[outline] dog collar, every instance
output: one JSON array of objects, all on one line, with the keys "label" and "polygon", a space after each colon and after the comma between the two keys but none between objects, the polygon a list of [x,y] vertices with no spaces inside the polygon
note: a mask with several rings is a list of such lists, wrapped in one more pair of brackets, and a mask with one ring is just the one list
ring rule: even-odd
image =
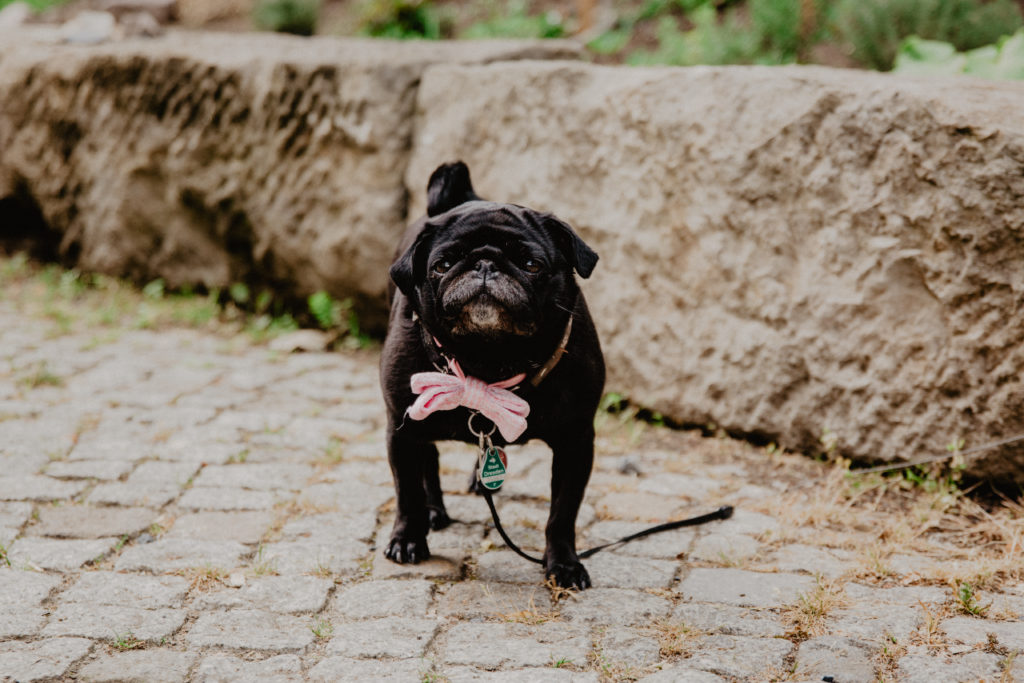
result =
[{"label": "dog collar", "polygon": [[[567,346],[570,338],[573,325],[574,315],[570,313],[562,338],[550,357],[540,369],[530,377],[528,381],[531,386],[537,387],[558,364],[563,356],[567,351]],[[446,367],[450,365],[455,359],[446,354],[440,341],[434,336],[429,334],[421,324],[421,329],[428,334],[436,346],[439,354],[446,362]],[[414,310],[411,318],[414,323],[420,322],[421,318]],[[449,368],[440,366],[435,363],[435,367],[441,372],[449,372]],[[519,387],[512,387],[513,391]]]}]

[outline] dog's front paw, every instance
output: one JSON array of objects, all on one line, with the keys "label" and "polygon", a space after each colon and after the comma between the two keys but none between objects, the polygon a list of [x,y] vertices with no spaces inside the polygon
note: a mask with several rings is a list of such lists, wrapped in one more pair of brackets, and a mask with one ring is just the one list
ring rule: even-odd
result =
[{"label": "dog's front paw", "polygon": [[414,564],[424,561],[431,557],[425,537],[412,539],[401,536],[396,536],[391,539],[385,552],[385,556],[396,563],[403,564],[409,563]]},{"label": "dog's front paw", "polygon": [[545,570],[545,576],[553,580],[558,587],[569,589],[577,589],[581,590],[592,587],[591,581],[588,573],[582,563],[576,560],[562,562],[558,561],[550,563]]}]

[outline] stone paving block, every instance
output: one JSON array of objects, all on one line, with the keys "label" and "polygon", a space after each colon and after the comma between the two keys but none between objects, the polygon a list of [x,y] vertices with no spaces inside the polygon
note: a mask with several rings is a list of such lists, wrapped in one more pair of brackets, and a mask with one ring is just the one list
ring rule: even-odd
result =
[{"label": "stone paving block", "polygon": [[411,683],[430,680],[427,676],[432,667],[431,662],[421,659],[375,660],[361,660],[338,656],[322,659],[308,672],[307,680],[313,683],[388,683],[394,681]]},{"label": "stone paving block", "polygon": [[54,638],[30,643],[22,642],[0,642],[0,667],[5,683],[9,680],[19,683],[25,683],[62,677],[72,664],[88,654],[93,644],[91,640],[80,638]]},{"label": "stone paving block", "polygon": [[941,588],[933,586],[913,586],[885,588],[877,588],[855,583],[846,583],[845,588],[845,594],[850,600],[858,602],[887,603],[911,606],[917,606],[922,603],[933,605],[942,604],[951,598],[951,592],[949,588]]},{"label": "stone paving block", "polygon": [[111,436],[88,434],[73,447],[68,456],[69,461],[96,460],[106,461],[115,460],[133,463],[150,456],[153,446],[140,436]]},{"label": "stone paving block", "polygon": [[730,533],[718,533],[712,532],[696,540],[687,558],[725,565],[731,565],[756,556],[761,548],[761,544],[753,538],[742,534]]},{"label": "stone paving block", "polygon": [[242,609],[210,614],[202,614],[187,632],[186,641],[192,647],[222,647],[246,650],[258,650],[270,652],[290,652],[302,650],[314,640],[310,619],[259,610]]},{"label": "stone paving block", "polygon": [[194,539],[210,541],[234,541],[246,544],[256,543],[261,540],[272,525],[276,516],[272,511],[208,511],[184,514],[177,518],[165,537],[170,538]]},{"label": "stone paving block", "polygon": [[710,672],[694,669],[684,665],[675,665],[639,679],[639,683],[727,683],[727,679]]},{"label": "stone paving block", "polygon": [[718,480],[707,477],[660,472],[653,476],[646,476],[640,477],[637,486],[638,490],[665,496],[674,496],[687,498],[693,501],[703,500],[711,496],[721,489],[722,485]]},{"label": "stone paving block", "polygon": [[591,640],[587,631],[568,624],[550,622],[536,626],[522,624],[465,622],[454,625],[448,632],[442,660],[447,664],[480,666],[490,668],[540,666],[548,666],[562,659],[584,662],[590,650]]},{"label": "stone paving block", "polygon": [[11,545],[16,538],[20,535],[20,530],[13,527],[0,526],[0,544],[5,548]]},{"label": "stone paving block", "polygon": [[488,618],[511,619],[516,616],[545,615],[554,611],[549,590],[541,586],[520,586],[471,580],[438,587],[437,612],[439,616],[452,616],[462,618]]},{"label": "stone paving block", "polygon": [[38,523],[31,525],[27,530],[31,535],[70,538],[96,538],[111,536],[133,535],[148,528],[159,517],[159,512],[146,508],[96,507],[85,505],[68,505],[56,507],[42,507],[39,511]]},{"label": "stone paving block", "polygon": [[[618,555],[640,556],[668,560],[677,558],[688,551],[697,535],[697,530],[684,528],[638,539],[605,552],[613,552]],[[643,528],[640,523],[611,520],[602,520],[595,523],[581,533],[577,545],[581,549],[612,542],[637,532]]]},{"label": "stone paving block", "polygon": [[129,461],[107,460],[77,460],[75,461],[60,461],[51,463],[44,472],[48,476],[63,479],[83,479],[116,480],[133,470],[133,463]]},{"label": "stone paving block", "polygon": [[593,588],[576,594],[562,603],[561,613],[564,618],[577,623],[616,626],[644,625],[668,615],[671,605],[668,600],[642,591],[613,588]]},{"label": "stone paving block", "polygon": [[714,522],[706,527],[710,532],[728,534],[742,534],[757,537],[764,535],[769,537],[780,529],[780,522],[771,516],[739,508],[735,510],[732,517],[727,520]]},{"label": "stone paving block", "polygon": [[414,564],[399,564],[391,561],[379,554],[374,559],[371,577],[376,580],[382,580],[412,578],[443,580],[455,580],[461,577],[463,564],[468,556],[468,552],[444,548],[435,549],[430,545],[431,553],[430,559]]},{"label": "stone paving block", "polygon": [[785,658],[794,646],[789,641],[777,638],[763,638],[719,635],[705,638],[692,657],[687,661],[687,665],[723,676],[749,680],[769,680],[769,674],[781,675]]},{"label": "stone paving block", "polygon": [[602,519],[632,520],[653,523],[660,523],[679,517],[686,506],[682,500],[675,497],[663,496],[642,492],[612,492],[595,497],[593,504]]},{"label": "stone paving block", "polygon": [[278,489],[297,490],[305,486],[314,473],[314,469],[310,465],[290,464],[253,464],[248,462],[244,464],[222,465],[205,467],[194,480],[194,487],[207,487],[240,488],[258,490],[273,490]]},{"label": "stone paving block", "polygon": [[476,566],[474,574],[476,578],[482,581],[524,584],[542,584],[544,580],[543,569],[537,565],[525,561],[510,550],[501,549],[487,552],[475,556]]},{"label": "stone paving block", "polygon": [[349,618],[362,619],[401,615],[416,617],[426,616],[432,602],[433,582],[414,579],[410,580],[366,581],[337,589],[328,613],[331,619]]},{"label": "stone paving block", "polygon": [[618,555],[615,550],[607,550],[583,561],[592,579],[593,586],[624,588],[667,588],[672,586],[679,562]]},{"label": "stone paving block", "polygon": [[870,642],[881,642],[889,636],[895,637],[899,643],[905,643],[923,621],[924,614],[920,606],[915,607],[886,604],[881,606],[877,603],[860,602],[849,607],[832,611],[828,616],[827,623],[830,632],[853,637]]},{"label": "stone paving block", "polygon": [[288,495],[266,491],[260,491],[236,488],[204,487],[195,487],[186,491],[178,502],[178,506],[183,509],[197,509],[229,511],[234,510],[265,510],[270,509],[277,503],[287,499]]},{"label": "stone paving block", "polygon": [[12,638],[28,637],[36,635],[42,628],[45,623],[46,615],[49,611],[39,607],[25,607],[15,608],[3,605],[3,597],[0,597],[0,640]]},{"label": "stone paving block", "polygon": [[797,667],[796,672],[800,677],[812,680],[820,680],[826,676],[832,676],[835,680],[870,681],[875,679],[875,670],[873,659],[876,651],[863,642],[852,638],[829,635],[809,639],[800,644],[797,651],[796,659]]},{"label": "stone paving block", "polygon": [[155,445],[153,452],[154,456],[161,460],[197,467],[203,464],[220,465],[248,449],[249,444],[241,442],[237,439],[237,433],[232,430],[219,429],[204,426],[199,428],[184,429],[164,442]]},{"label": "stone paving block", "polygon": [[603,661],[611,662],[631,667],[644,667],[656,663],[660,657],[660,646],[656,638],[641,633],[635,629],[620,627],[611,627],[602,634],[598,642],[599,653]]},{"label": "stone paving block", "polygon": [[192,680],[196,683],[300,683],[305,680],[302,675],[301,661],[297,655],[277,655],[258,661],[249,661],[225,654],[218,653],[205,657],[198,667]]},{"label": "stone paving block", "polygon": [[71,571],[79,568],[87,562],[103,557],[113,549],[118,542],[117,538],[104,538],[92,540],[72,540],[26,537],[22,537],[14,542],[8,551],[8,559],[14,568],[36,568],[63,571]]},{"label": "stone paving block", "polygon": [[812,590],[816,584],[812,577],[789,574],[760,573],[734,569],[713,569],[695,568],[689,573],[680,584],[679,589],[685,599],[702,602],[717,602],[744,607],[779,607],[796,602],[800,593]]},{"label": "stone paving block", "polygon": [[291,520],[281,529],[281,537],[286,540],[307,540],[330,544],[346,545],[355,542],[367,542],[374,538],[374,530],[377,525],[377,515],[373,512],[352,512],[347,510],[343,512],[328,512],[320,514],[304,515]]},{"label": "stone paving block", "polygon": [[53,589],[61,583],[60,577],[16,568],[0,566],[0,608],[5,608],[14,611],[21,608],[33,607],[39,605],[46,599]]},{"label": "stone paving block", "polygon": [[124,549],[116,562],[115,567],[116,571],[149,571],[157,573],[173,572],[178,570],[208,567],[218,568],[227,570],[239,565],[242,556],[250,551],[238,542],[224,541],[203,541],[197,540],[164,538],[151,543],[131,546]]},{"label": "stone paving block", "polygon": [[94,488],[87,498],[87,502],[93,504],[105,504],[125,506],[147,506],[155,508],[159,508],[173,500],[181,493],[181,489],[175,486],[152,482],[138,483],[130,482],[113,482],[100,484]]},{"label": "stone paving block", "polygon": [[182,683],[188,679],[189,670],[197,658],[197,654],[165,650],[153,649],[109,653],[84,665],[78,672],[78,680],[88,683]]},{"label": "stone paving block", "polygon": [[801,544],[788,544],[769,554],[759,566],[769,567],[786,572],[804,572],[812,574],[819,574],[828,578],[837,578],[858,568],[858,564],[851,552],[839,549],[822,548]]},{"label": "stone paving block", "polygon": [[481,682],[492,683],[598,683],[600,677],[595,673],[587,673],[551,668],[529,668],[512,671],[490,671],[469,667],[453,667],[445,670],[445,679],[451,683],[477,683]]},{"label": "stone paving block", "polygon": [[375,511],[383,504],[394,497],[394,489],[390,486],[370,486],[362,481],[345,481],[315,484],[303,488],[300,492],[300,498],[307,500],[310,504],[318,506],[333,507],[343,505],[346,513],[365,511]]},{"label": "stone paving block", "polygon": [[1010,650],[1024,653],[1024,622],[1018,621],[994,621],[965,616],[959,616],[942,621],[939,628],[945,632],[949,639],[968,645],[977,646],[987,646],[988,640],[988,634],[994,634],[1000,646]]},{"label": "stone paving block", "polygon": [[16,528],[22,526],[30,517],[34,507],[32,503],[22,502],[0,502],[0,526],[5,527],[12,527]]},{"label": "stone paving block", "polygon": [[995,681],[1000,680],[1001,672],[1000,663],[1004,658],[999,655],[982,652],[971,652],[961,655],[941,655],[913,654],[902,657],[898,664],[898,680],[902,683],[965,683],[987,680]]},{"label": "stone paving block", "polygon": [[38,501],[43,502],[70,498],[80,493],[89,485],[85,482],[67,481],[40,475],[23,475],[21,476],[6,476],[0,477],[0,500],[19,501]]},{"label": "stone paving block", "polygon": [[181,627],[185,619],[185,610],[165,609],[146,610],[126,605],[102,605],[91,603],[67,603],[59,606],[53,613],[43,631],[44,636],[79,636],[110,640],[129,635],[144,641],[155,641],[171,635]]},{"label": "stone paving block", "polygon": [[193,609],[205,610],[245,608],[270,610],[274,612],[291,613],[317,612],[325,606],[329,592],[333,584],[333,580],[307,576],[271,576],[250,579],[240,588],[227,588],[201,593],[192,601]]},{"label": "stone paving block", "polygon": [[281,574],[319,574],[325,572],[341,576],[350,576],[363,572],[365,558],[369,553],[369,545],[364,543],[349,543],[343,545],[313,541],[285,541],[262,545],[262,562]]},{"label": "stone paving block", "polygon": [[674,609],[671,616],[671,622],[684,624],[688,627],[712,634],[775,637],[783,636],[787,630],[784,624],[777,614],[767,610],[754,610],[722,604],[690,603],[680,603]]},{"label": "stone paving block", "polygon": [[326,648],[326,655],[365,658],[393,657],[398,658],[419,657],[424,654],[439,625],[435,620],[400,616],[334,625],[332,637]]},{"label": "stone paving block", "polygon": [[189,588],[189,582],[186,578],[178,576],[156,576],[124,573],[108,571],[96,571],[81,574],[72,586],[65,590],[59,597],[62,602],[88,603],[117,606],[123,605],[144,609],[152,609],[168,607],[180,607]]},{"label": "stone paving block", "polygon": [[156,484],[173,488],[181,488],[188,484],[200,468],[199,463],[150,461],[140,464],[128,478],[128,482],[134,484]]},{"label": "stone paving block", "polygon": [[[0,450],[4,464],[3,477],[10,477],[28,476],[37,475],[51,461],[47,453],[39,450],[28,453],[14,453]],[[47,451],[55,457],[60,457],[63,451]]]}]

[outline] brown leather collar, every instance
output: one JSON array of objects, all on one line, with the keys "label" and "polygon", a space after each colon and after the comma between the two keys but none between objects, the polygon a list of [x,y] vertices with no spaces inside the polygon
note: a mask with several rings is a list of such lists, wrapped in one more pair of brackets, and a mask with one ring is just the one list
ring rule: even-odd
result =
[{"label": "brown leather collar", "polygon": [[[574,315],[570,314],[562,337],[558,345],[552,354],[542,367],[528,380],[531,386],[537,387],[557,365],[567,350],[567,346],[570,338],[573,324]],[[428,337],[433,340],[441,356],[446,359],[448,358],[439,341],[427,332],[418,315],[413,311],[411,320],[415,323],[419,323],[421,328]],[[442,372],[449,373],[448,368],[442,368],[435,363],[435,367]]]}]

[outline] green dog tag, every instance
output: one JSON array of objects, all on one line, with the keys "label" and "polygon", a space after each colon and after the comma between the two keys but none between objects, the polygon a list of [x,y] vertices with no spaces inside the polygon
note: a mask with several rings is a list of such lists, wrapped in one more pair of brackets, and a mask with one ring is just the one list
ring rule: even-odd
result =
[{"label": "green dog tag", "polygon": [[485,456],[481,465],[479,478],[482,485],[491,491],[499,489],[503,483],[507,475],[507,459],[505,454],[502,449],[493,446],[485,450]]}]

